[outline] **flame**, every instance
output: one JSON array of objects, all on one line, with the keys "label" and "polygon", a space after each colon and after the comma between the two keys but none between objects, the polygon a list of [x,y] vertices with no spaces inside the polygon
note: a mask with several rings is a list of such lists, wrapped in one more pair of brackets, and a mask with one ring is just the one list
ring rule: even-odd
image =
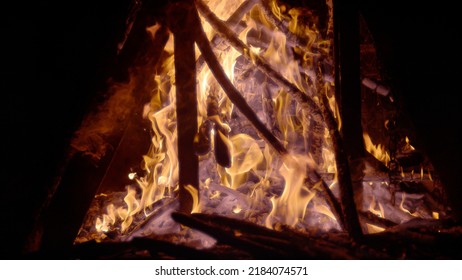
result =
[{"label": "flame", "polygon": [[305,183],[305,178],[308,166],[314,166],[312,160],[305,156],[297,155],[288,155],[283,157],[283,163],[278,171],[284,179],[285,183],[284,190],[280,197],[275,197],[271,199],[273,209],[266,219],[265,224],[268,228],[273,228],[273,224],[278,220],[283,223],[294,227],[305,215],[306,208],[308,204],[313,198],[315,196],[315,192],[308,189]]},{"label": "flame", "polygon": [[128,178],[131,180],[134,180],[136,178],[137,174],[136,172],[132,172],[128,174]]},{"label": "flame", "polygon": [[385,147],[380,144],[376,145],[373,143],[368,133],[364,132],[363,135],[364,142],[366,150],[378,160],[385,164],[387,167],[390,160],[390,156],[388,152],[389,151],[386,151]]},{"label": "flame", "polygon": [[243,209],[240,205],[236,205],[235,207],[234,205],[232,212],[236,214],[240,213]]},{"label": "flame", "polygon": [[256,169],[257,165],[264,159],[263,154],[256,140],[245,134],[238,134],[231,137],[228,142],[230,147],[232,158],[232,166],[229,168],[219,168],[219,172],[222,180],[222,184],[230,188],[235,189],[245,181],[249,172]]},{"label": "flame", "polygon": [[190,194],[193,200],[193,206],[191,212],[192,213],[200,213],[199,194],[197,189],[191,185],[186,185],[185,188]]},{"label": "flame", "polygon": [[385,230],[385,228],[374,225],[367,223],[366,222],[367,229],[369,234],[372,234],[381,232]]},{"label": "flame", "polygon": [[404,149],[407,150],[415,150],[415,149],[410,143],[410,141],[407,135],[405,138],[406,145]]},{"label": "flame", "polygon": [[317,212],[323,214],[327,216],[332,219],[332,220],[337,221],[337,219],[334,214],[333,214],[331,210],[327,205],[323,204],[317,205],[319,204],[315,204],[316,213]]},{"label": "flame", "polygon": [[[310,187],[305,179],[310,170],[314,170],[336,174],[334,154],[331,147],[331,139],[327,128],[321,127],[319,132],[322,143],[320,164],[316,165],[307,148],[306,138],[310,136],[310,113],[295,101],[293,97],[282,89],[270,86],[269,78],[265,77],[268,103],[274,110],[270,116],[275,134],[289,151],[288,155],[280,156],[253,131],[235,131],[235,127],[246,122],[238,113],[215,79],[207,65],[197,69],[198,124],[208,121],[216,125],[210,133],[218,133],[217,128],[224,129],[219,134],[231,155],[231,167],[225,168],[215,163],[213,152],[200,157],[201,163],[217,171],[214,175],[208,174],[201,179],[200,190],[188,185],[184,187],[193,197],[193,214],[205,209],[204,199],[216,202],[234,192],[239,193],[243,188],[242,199],[227,209],[228,214],[238,214],[271,228],[280,223],[291,226],[306,222],[310,210],[328,216],[336,225],[336,218],[329,207],[316,197],[320,182]],[[237,35],[245,44],[252,31],[268,38],[263,45],[250,45],[244,55],[225,44],[220,45],[214,51],[227,76],[242,93],[247,101],[260,98],[255,104],[260,105],[262,85],[258,79],[247,79],[241,89],[236,81],[243,78],[236,75],[236,66],[242,57],[250,60],[249,67],[253,68],[256,61],[261,58],[301,91],[319,102],[319,95],[325,94],[340,130],[342,124],[334,93],[333,73],[322,73],[322,84],[313,83],[316,78],[314,64],[323,55],[328,61],[332,61],[330,50],[332,42],[322,37],[315,24],[305,23],[306,9],[288,8],[273,0],[268,3],[275,17],[288,23],[288,31],[307,42],[302,46],[296,46],[284,32],[269,20],[260,6],[255,6],[245,17]],[[158,73],[151,77],[155,84],[150,102],[145,105],[141,113],[151,124],[151,146],[143,158],[142,166],[145,174],[132,172],[127,175],[134,183],[128,187],[122,204],[109,204],[105,213],[95,218],[96,231],[102,233],[116,229],[127,235],[136,223],[155,212],[154,204],[164,199],[176,199],[178,188],[178,171],[177,135],[175,108],[175,75],[173,49],[173,36],[170,35]],[[219,1],[209,0],[205,3],[221,20],[226,21],[244,0]],[[205,19],[200,18],[208,38],[212,39],[216,32]],[[207,107],[211,99],[218,100],[216,115],[208,116]],[[385,151],[381,146],[375,147],[367,136],[375,155],[384,157]],[[146,28],[147,32],[154,38],[161,26],[157,24]],[[266,217],[260,213],[261,209],[271,210]],[[199,198],[202,188],[209,194]],[[379,203],[380,212],[383,218],[383,206]],[[337,183],[335,178],[331,183],[331,188]],[[213,188],[220,184],[219,190]],[[328,6],[333,4],[328,0]],[[332,29],[331,18],[329,24]]]},{"label": "flame", "polygon": [[[375,196],[372,196],[372,200],[368,210],[372,213],[379,217],[384,218],[385,218],[384,209],[381,203],[376,203],[376,199]],[[379,208],[379,210],[376,210],[377,205]]]},{"label": "flame", "polygon": [[406,194],[404,191],[402,194],[402,199],[399,207],[401,211],[402,211],[414,217],[419,217],[421,216],[417,213],[412,213],[408,210],[405,207],[404,209],[404,205],[406,198]]}]

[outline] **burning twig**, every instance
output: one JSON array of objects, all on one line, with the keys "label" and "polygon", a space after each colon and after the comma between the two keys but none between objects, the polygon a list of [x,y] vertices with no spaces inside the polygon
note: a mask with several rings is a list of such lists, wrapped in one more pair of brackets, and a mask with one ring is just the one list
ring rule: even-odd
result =
[{"label": "burning twig", "polygon": [[[241,4],[231,16],[227,19],[226,24],[231,30],[236,30],[239,34],[244,28],[239,26],[240,21],[244,16],[246,14],[257,4],[259,0],[246,0]],[[214,35],[211,41],[213,49],[214,48],[222,43],[223,43],[224,39],[220,36]],[[197,69],[199,73],[203,66],[205,61],[202,55],[197,59]]]},{"label": "burning twig", "polygon": [[383,218],[380,217],[368,211],[359,211],[359,213],[360,217],[368,222],[381,227],[385,228],[392,227],[398,224],[396,224],[396,223],[387,219]]},{"label": "burning twig", "polygon": [[144,217],[142,221],[132,228],[129,229],[127,233],[123,234],[128,237],[132,236],[132,234],[137,232],[137,231],[141,230],[152,221],[164,214],[168,211],[172,211],[174,209],[178,209],[179,205],[179,204],[178,200],[174,199],[172,200],[167,201],[163,200],[160,200],[154,203],[150,208],[154,209],[153,211]]},{"label": "burning twig", "polygon": [[340,204],[325,181],[320,176],[317,172],[310,171],[307,176],[310,181],[311,185],[315,185],[316,183],[320,182],[322,191],[320,192],[323,197],[327,202],[329,206],[336,218],[342,228],[346,228],[345,221],[342,208]]},{"label": "burning twig", "polygon": [[287,151],[282,144],[266,127],[258,118],[246,101],[232,83],[226,75],[215,55],[201,26],[198,15],[196,13],[194,24],[198,30],[196,30],[196,42],[210,69],[221,86],[230,99],[236,106],[247,118],[267,142],[280,154],[287,154]]},{"label": "burning twig", "polygon": [[211,25],[221,34],[222,34],[231,45],[248,59],[252,61],[261,71],[270,77],[280,86],[293,96],[302,106],[306,106],[313,111],[312,114],[320,114],[318,105],[316,103],[313,99],[304,93],[275,70],[269,65],[258,55],[250,51],[250,48],[245,45],[215,14],[211,11],[207,5],[200,0],[196,0],[196,4],[198,9]]}]

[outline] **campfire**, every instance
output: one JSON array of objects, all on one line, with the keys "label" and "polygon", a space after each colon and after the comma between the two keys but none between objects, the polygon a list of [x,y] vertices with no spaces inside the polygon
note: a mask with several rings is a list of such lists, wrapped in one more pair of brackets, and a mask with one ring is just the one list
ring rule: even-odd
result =
[{"label": "campfire", "polygon": [[[444,189],[424,152],[413,147],[415,137],[399,113],[396,96],[383,82],[373,41],[364,21],[360,20],[360,55],[361,101],[358,124],[342,116],[342,98],[350,93],[338,89],[348,65],[339,65],[340,57],[336,36],[335,7],[332,0],[320,0],[300,6],[275,0],[171,1],[157,5],[136,0],[132,2],[125,35],[117,47],[121,55],[132,49],[140,49],[129,68],[129,83],[112,83],[106,101],[84,120],[72,143],[73,153],[104,167],[103,175],[96,177],[94,196],[80,221],[78,233],[73,242],[80,254],[111,248],[108,258],[117,251],[122,256],[181,258],[197,257],[268,258],[269,254],[275,258],[396,258],[416,244],[408,240],[438,239],[429,228],[444,232],[450,210],[445,201]],[[353,157],[345,132],[351,127],[359,128],[361,157]],[[390,240],[400,245],[384,251]]]}]

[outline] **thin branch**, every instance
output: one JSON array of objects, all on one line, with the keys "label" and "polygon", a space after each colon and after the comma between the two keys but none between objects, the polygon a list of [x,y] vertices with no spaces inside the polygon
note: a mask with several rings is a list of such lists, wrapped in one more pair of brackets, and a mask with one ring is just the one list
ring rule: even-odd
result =
[{"label": "thin branch", "polygon": [[287,151],[282,144],[265,126],[256,115],[252,109],[247,103],[240,93],[234,86],[227,76],[216,57],[204,32],[200,23],[198,15],[197,14],[195,24],[197,30],[194,32],[196,36],[196,42],[204,58],[215,77],[229,98],[251,123],[266,141],[280,154],[287,154]]}]

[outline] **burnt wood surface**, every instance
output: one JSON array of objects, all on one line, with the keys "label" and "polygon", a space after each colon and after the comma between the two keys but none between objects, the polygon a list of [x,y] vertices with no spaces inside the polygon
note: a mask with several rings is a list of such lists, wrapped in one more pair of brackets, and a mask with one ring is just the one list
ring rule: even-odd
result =
[{"label": "burnt wood surface", "polygon": [[282,227],[276,231],[248,222],[215,215],[172,213],[173,218],[180,223],[192,229],[201,231],[215,238],[218,242],[210,248],[198,249],[186,242],[172,242],[177,239],[173,236],[152,235],[145,238],[136,238],[128,242],[108,242],[98,243],[91,241],[55,251],[41,251],[25,256],[30,259],[261,259],[308,259],[331,260],[355,259],[370,260],[383,259],[387,260],[424,259],[462,259],[462,245],[459,241],[462,236],[462,225],[452,220],[431,220],[415,219],[401,225],[393,226],[383,232],[365,235],[362,243],[356,243],[344,233],[339,232],[319,233],[315,231],[301,232],[286,227]]},{"label": "burnt wood surface", "polygon": [[176,108],[178,143],[179,181],[180,193],[179,191],[180,207],[181,211],[185,213],[190,213],[193,208],[193,197],[186,187],[191,186],[197,190],[196,194],[198,197],[199,180],[198,176],[199,160],[193,149],[194,138],[198,130],[197,117],[196,73],[195,50],[195,36],[189,27],[197,23],[194,20],[194,5],[189,1],[181,1],[170,6],[168,16],[169,26],[174,35],[174,53],[176,96]]}]

